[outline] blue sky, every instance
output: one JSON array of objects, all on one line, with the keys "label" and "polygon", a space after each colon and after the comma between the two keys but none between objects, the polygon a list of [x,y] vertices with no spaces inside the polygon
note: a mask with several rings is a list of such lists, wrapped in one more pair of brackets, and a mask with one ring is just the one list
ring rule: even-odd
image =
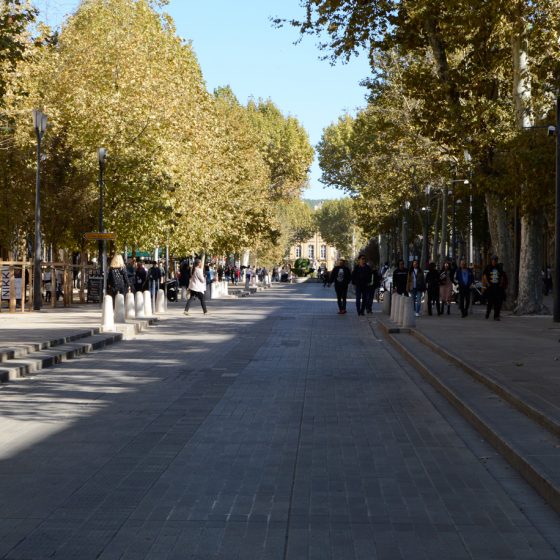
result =
[{"label": "blue sky", "polygon": [[[298,0],[171,0],[166,8],[175,21],[178,33],[183,39],[191,40],[209,90],[222,85],[230,85],[240,101],[245,102],[250,98],[270,98],[284,113],[297,117],[306,129],[314,146],[320,139],[323,128],[335,121],[345,110],[354,113],[357,108],[364,106],[366,90],[358,84],[370,74],[366,56],[361,56],[344,65],[331,66],[329,62],[320,60],[321,54],[316,45],[316,37],[304,37],[303,41],[294,46],[298,36],[296,29],[287,27],[275,30],[269,20],[273,17],[298,18],[303,12]],[[79,4],[78,0],[36,0],[36,4],[49,24],[55,26]],[[319,182],[320,169],[315,161],[311,169],[310,188],[303,195],[307,198],[340,198],[344,193],[334,189],[327,189]]]}]

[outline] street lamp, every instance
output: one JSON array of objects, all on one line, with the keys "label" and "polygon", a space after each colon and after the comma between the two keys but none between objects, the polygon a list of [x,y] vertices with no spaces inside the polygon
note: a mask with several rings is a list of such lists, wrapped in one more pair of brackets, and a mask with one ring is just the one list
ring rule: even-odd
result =
[{"label": "street lamp", "polygon": [[[107,150],[104,148],[99,148],[98,151],[99,173],[99,232],[104,233],[103,213],[104,203],[104,185],[103,178],[107,156]],[[99,241],[99,260],[101,267],[101,273],[103,277],[103,294],[106,294],[106,274],[107,268],[106,241],[103,239]]]},{"label": "street lamp", "polygon": [[556,102],[556,177],[555,184],[556,188],[555,213],[555,257],[553,283],[553,322],[560,322],[560,95],[557,95]]},{"label": "street lamp", "polygon": [[34,252],[33,298],[33,309],[39,311],[42,305],[41,282],[42,278],[41,269],[41,255],[42,251],[41,228],[40,195],[40,175],[41,153],[41,142],[47,127],[47,116],[41,111],[36,109],[32,111],[34,127],[37,139],[37,158],[36,181],[35,214],[35,229]]},{"label": "street lamp", "polygon": [[408,233],[408,211],[410,207],[410,202],[405,200],[403,210],[402,233],[402,249],[403,259],[407,268],[409,264],[408,260],[409,258]]}]

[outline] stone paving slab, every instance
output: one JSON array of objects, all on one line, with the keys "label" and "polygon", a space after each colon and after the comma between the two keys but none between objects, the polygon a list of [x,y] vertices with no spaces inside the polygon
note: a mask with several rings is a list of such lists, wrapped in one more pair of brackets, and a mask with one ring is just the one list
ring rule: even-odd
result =
[{"label": "stone paving slab", "polygon": [[207,317],[196,307],[188,318],[181,315],[182,305],[171,306],[168,319],[141,338],[53,368],[44,375],[0,387],[0,530],[1,559],[67,558],[296,559],[408,559],[465,558],[559,559],[558,518],[452,410],[449,406],[371,331],[368,321],[353,314],[337,316],[333,291],[312,283],[281,286],[238,300],[211,300]]}]

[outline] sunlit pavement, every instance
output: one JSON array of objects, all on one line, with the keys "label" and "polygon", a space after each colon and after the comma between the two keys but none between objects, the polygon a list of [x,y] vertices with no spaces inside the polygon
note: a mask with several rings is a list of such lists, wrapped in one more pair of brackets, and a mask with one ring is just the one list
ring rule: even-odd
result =
[{"label": "sunlit pavement", "polygon": [[372,320],[356,316],[350,301],[348,315],[337,316],[333,291],[319,284],[279,285],[249,298],[210,301],[208,316],[195,304],[186,318],[180,304],[171,306],[166,320],[137,339],[0,387],[0,557],[14,559],[54,558],[297,559],[539,559],[558,558],[558,518],[533,492],[380,337]]}]

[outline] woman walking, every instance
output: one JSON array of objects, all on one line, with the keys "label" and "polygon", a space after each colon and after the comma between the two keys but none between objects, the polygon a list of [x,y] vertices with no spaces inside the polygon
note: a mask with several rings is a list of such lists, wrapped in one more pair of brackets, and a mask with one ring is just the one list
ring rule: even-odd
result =
[{"label": "woman walking", "polygon": [[128,273],[125,267],[123,257],[119,254],[115,254],[112,259],[110,265],[107,278],[107,293],[112,296],[113,300],[118,293],[125,294],[129,291]]},{"label": "woman walking", "polygon": [[206,280],[202,268],[202,260],[197,258],[194,262],[193,271],[189,283],[190,296],[187,301],[184,313],[185,315],[189,315],[189,310],[191,302],[195,297],[199,299],[203,310],[203,314],[207,314],[207,310],[205,302]]},{"label": "woman walking", "polygon": [[445,262],[439,276],[440,280],[440,293],[441,307],[438,311],[438,315],[444,313],[444,307],[447,303],[447,314],[450,315],[450,306],[452,297],[453,289],[453,272],[450,265],[449,261],[445,261]]}]

